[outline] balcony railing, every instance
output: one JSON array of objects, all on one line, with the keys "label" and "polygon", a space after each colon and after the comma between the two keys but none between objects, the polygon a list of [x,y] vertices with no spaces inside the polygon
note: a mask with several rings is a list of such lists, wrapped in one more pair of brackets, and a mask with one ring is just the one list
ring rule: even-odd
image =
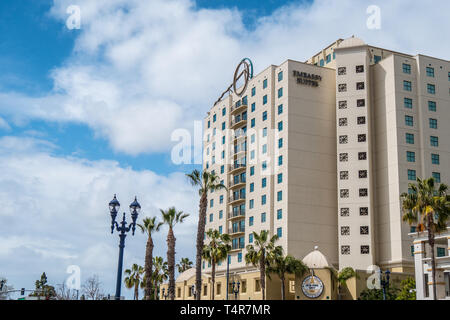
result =
[{"label": "balcony railing", "polygon": [[230,165],[230,171],[236,170],[244,168],[246,168],[246,164],[232,164],[234,165]]},{"label": "balcony railing", "polygon": [[234,227],[230,228],[230,234],[243,233],[245,233],[245,227],[243,226],[241,227],[241,226],[234,228],[232,228]]},{"label": "balcony railing", "polygon": [[239,194],[238,196],[232,195],[234,196],[229,197],[229,202],[239,201],[240,200],[244,200],[246,199],[245,194]]},{"label": "balcony railing", "polygon": [[248,118],[244,117],[242,118],[236,119],[232,119],[230,123],[230,126],[233,127],[233,126],[242,124],[246,123],[247,119]]},{"label": "balcony railing", "polygon": [[241,184],[246,183],[246,179],[244,178],[239,178],[239,179],[235,181],[234,179],[228,183],[228,187],[233,187],[233,186]]},{"label": "balcony railing", "polygon": [[241,209],[241,210],[236,211],[238,212],[233,212],[233,211],[228,214],[228,219],[231,219],[245,216],[245,209]]}]

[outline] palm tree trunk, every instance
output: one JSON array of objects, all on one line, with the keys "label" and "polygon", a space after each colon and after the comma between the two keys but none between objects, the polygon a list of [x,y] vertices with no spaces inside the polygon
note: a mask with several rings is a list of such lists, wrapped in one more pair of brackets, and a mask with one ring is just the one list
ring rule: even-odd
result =
[{"label": "palm tree trunk", "polygon": [[138,277],[135,281],[134,296],[136,301],[137,299],[138,301],[139,292],[138,287],[139,289],[139,279]]},{"label": "palm tree trunk", "polygon": [[[207,205],[207,192],[203,192],[200,200],[199,211],[199,215],[197,235],[196,252],[196,289],[201,288],[201,270],[202,255],[204,243],[205,224]],[[197,295],[196,299],[200,301],[200,295]]]},{"label": "palm tree trunk", "polygon": [[215,266],[215,262],[216,261],[212,260],[211,278],[212,286],[212,292],[211,299],[214,300],[215,294],[215,290],[214,292],[215,286],[215,274],[216,270]]},{"label": "palm tree trunk", "polygon": [[154,288],[154,300],[158,300],[158,278],[159,270],[157,269],[155,269],[155,273]]},{"label": "palm tree trunk", "polygon": [[280,276],[281,282],[281,294],[282,300],[285,300],[285,277],[283,273],[281,277]]},{"label": "palm tree trunk", "polygon": [[431,248],[431,254],[432,274],[432,282],[433,296],[433,300],[437,300],[436,279],[436,270],[435,261],[434,242],[435,240],[433,231],[430,226],[433,224],[431,215],[428,215],[428,236],[429,244]]},{"label": "palm tree trunk", "polygon": [[174,300],[175,296],[175,275],[174,271],[175,265],[175,243],[176,239],[174,235],[173,230],[174,229],[170,228],[169,229],[167,240],[168,247],[167,256],[168,265],[169,281],[169,296],[171,300]]},{"label": "palm tree trunk", "polygon": [[265,300],[265,252],[262,253],[260,260],[260,280],[262,295],[262,300]]},{"label": "palm tree trunk", "polygon": [[150,300],[151,298],[152,286],[152,280],[153,258],[153,249],[154,247],[151,235],[150,236],[149,234],[148,239],[146,246],[145,263],[145,276],[146,278],[144,294],[146,300]]}]

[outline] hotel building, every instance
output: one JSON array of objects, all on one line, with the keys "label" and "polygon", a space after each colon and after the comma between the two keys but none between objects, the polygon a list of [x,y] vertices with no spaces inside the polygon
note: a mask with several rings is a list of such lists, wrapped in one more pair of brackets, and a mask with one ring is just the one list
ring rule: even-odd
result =
[{"label": "hotel building", "polygon": [[[450,180],[450,61],[421,55],[409,55],[367,45],[362,40],[353,37],[345,40],[340,39],[304,62],[288,60],[279,65],[272,65],[250,79],[246,90],[240,95],[231,93],[212,107],[204,120],[205,135],[203,168],[216,173],[229,189],[209,193],[206,229],[216,229],[231,236],[233,244],[228,266],[233,274],[254,274],[257,282],[257,269],[245,263],[246,246],[253,243],[253,231],[269,230],[270,235],[279,235],[277,244],[283,246],[285,253],[302,259],[317,245],[331,265],[338,269],[350,266],[357,270],[365,270],[373,264],[398,273],[414,274],[414,248],[408,235],[410,226],[402,221],[400,194],[408,191],[408,183],[416,181],[416,177],[434,177],[438,182]],[[226,260],[218,268],[218,277],[226,271]],[[207,275],[211,267],[204,261],[203,273]]]}]

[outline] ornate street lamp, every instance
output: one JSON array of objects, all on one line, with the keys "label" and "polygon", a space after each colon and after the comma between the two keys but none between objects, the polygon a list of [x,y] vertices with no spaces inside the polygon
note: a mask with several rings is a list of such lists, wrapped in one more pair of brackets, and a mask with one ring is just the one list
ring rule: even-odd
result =
[{"label": "ornate street lamp", "polygon": [[120,241],[119,246],[119,254],[118,267],[115,299],[118,300],[120,299],[121,288],[121,284],[123,261],[123,251],[125,246],[125,242],[126,234],[131,230],[134,236],[136,225],[136,221],[141,208],[140,204],[137,201],[136,197],[129,207],[131,214],[132,221],[127,228],[126,215],[124,211],[123,216],[122,222],[117,223],[116,218],[120,208],[120,204],[115,194],[113,200],[111,200],[109,204],[109,208],[111,216],[111,233],[114,233],[114,227],[119,234]]},{"label": "ornate street lamp", "polygon": [[164,300],[168,300],[167,299],[169,296],[169,291],[168,289],[166,294],[165,292],[165,288],[163,288],[162,291],[162,298],[163,296]]},{"label": "ornate street lamp", "polygon": [[383,276],[383,271],[380,269],[379,271],[380,283],[382,287],[383,293],[383,300],[386,300],[386,288],[389,289],[390,273],[389,269],[384,272],[385,276]]},{"label": "ornate street lamp", "polygon": [[[240,288],[240,284],[239,280],[236,284],[236,282],[233,281],[232,286],[232,292],[233,292],[235,296],[235,300],[237,300],[237,298]],[[237,284],[237,287],[236,285]]]},{"label": "ornate street lamp", "polygon": [[197,294],[199,294],[198,290],[195,290],[195,285],[192,285],[191,288],[191,293],[193,296],[195,300],[197,296]]}]

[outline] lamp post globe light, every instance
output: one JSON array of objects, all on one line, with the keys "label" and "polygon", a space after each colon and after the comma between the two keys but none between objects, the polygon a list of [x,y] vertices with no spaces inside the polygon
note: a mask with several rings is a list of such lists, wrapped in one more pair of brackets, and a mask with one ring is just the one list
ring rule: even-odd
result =
[{"label": "lamp post globe light", "polygon": [[232,292],[233,292],[235,296],[235,300],[237,300],[238,295],[240,288],[240,282],[238,281],[237,283],[233,281],[232,286]]},{"label": "lamp post globe light", "polygon": [[119,254],[118,265],[115,300],[120,300],[121,288],[121,283],[123,263],[123,251],[125,246],[125,242],[126,234],[131,230],[133,236],[136,228],[136,222],[141,209],[140,205],[137,201],[136,197],[129,207],[131,215],[132,222],[127,226],[126,217],[125,211],[123,214],[123,218],[120,224],[115,220],[120,209],[120,204],[115,195],[114,194],[114,198],[109,203],[109,208],[111,216],[111,234],[116,230],[119,234],[120,241],[119,246]]}]

